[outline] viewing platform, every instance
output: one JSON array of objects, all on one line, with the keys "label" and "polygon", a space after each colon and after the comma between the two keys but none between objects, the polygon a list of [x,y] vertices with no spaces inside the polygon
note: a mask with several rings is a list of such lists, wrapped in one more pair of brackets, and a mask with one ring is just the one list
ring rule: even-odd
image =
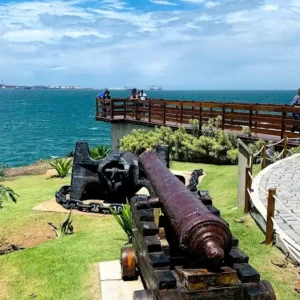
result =
[{"label": "viewing platform", "polygon": [[[300,133],[296,133],[290,132],[293,126],[300,126],[300,120],[294,120],[292,114],[296,113],[300,114],[300,107],[291,107],[287,105],[259,104],[219,102],[193,101],[166,100],[160,99],[139,100],[119,99],[104,99],[96,98],[96,120],[117,124],[123,123],[122,128],[119,126],[114,126],[120,131],[115,138],[120,138],[124,135],[130,133],[133,128],[143,128],[159,126],[168,126],[175,129],[180,125],[184,126],[187,130],[191,130],[191,126],[188,120],[195,119],[199,120],[199,126],[198,130],[201,132],[202,126],[211,118],[222,117],[221,126],[222,129],[235,133],[241,138],[253,140],[261,139],[274,141],[278,141],[282,139],[286,136],[290,138],[300,138]],[[248,135],[242,132],[243,127],[248,127],[251,133]],[[294,146],[300,143],[296,140],[292,140],[288,142]],[[112,141],[113,137],[114,133],[112,133]],[[115,146],[113,141],[113,148]]]}]

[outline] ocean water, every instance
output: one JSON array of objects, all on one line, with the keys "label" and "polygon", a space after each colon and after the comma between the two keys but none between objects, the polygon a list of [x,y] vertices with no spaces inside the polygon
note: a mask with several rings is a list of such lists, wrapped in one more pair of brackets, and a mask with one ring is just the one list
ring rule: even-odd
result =
[{"label": "ocean water", "polygon": [[[91,147],[101,144],[110,145],[110,124],[95,121],[95,96],[101,91],[89,90],[8,90],[0,89],[0,162],[11,167],[26,165],[41,159],[46,159],[52,156],[64,156],[74,149],[76,141],[87,141]],[[292,91],[147,91],[148,97],[169,99],[235,102],[266,103],[281,104],[290,103],[296,92]],[[111,91],[111,97],[125,97],[129,96],[129,91]]]}]

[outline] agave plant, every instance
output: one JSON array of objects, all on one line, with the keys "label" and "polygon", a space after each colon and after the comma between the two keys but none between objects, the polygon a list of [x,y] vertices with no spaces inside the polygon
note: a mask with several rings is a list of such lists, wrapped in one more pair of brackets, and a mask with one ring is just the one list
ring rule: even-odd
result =
[{"label": "agave plant", "polygon": [[90,150],[90,155],[94,160],[98,160],[103,158],[107,156],[111,151],[111,148],[108,146],[104,145],[100,145]]},{"label": "agave plant", "polygon": [[72,165],[72,161],[69,159],[58,158],[54,160],[49,162],[49,163],[57,172],[59,177],[62,178],[66,177],[69,172],[70,169]]},{"label": "agave plant", "polygon": [[127,202],[123,207],[123,208],[119,215],[116,211],[115,211],[111,209],[110,210],[112,214],[118,223],[126,234],[128,238],[128,243],[131,243],[132,241],[133,230],[132,229],[132,219],[131,208],[129,203],[127,200]]},{"label": "agave plant", "polygon": [[71,210],[66,220],[58,227],[57,227],[52,223],[48,223],[54,230],[56,234],[56,237],[59,238],[63,237],[67,235],[73,234],[73,226],[72,224],[73,220],[71,220],[71,218],[72,210]]},{"label": "agave plant", "polygon": [[2,209],[2,202],[6,200],[10,200],[14,202],[18,201],[17,200],[18,194],[17,194],[10,188],[6,187],[2,185],[0,185],[0,209]]}]

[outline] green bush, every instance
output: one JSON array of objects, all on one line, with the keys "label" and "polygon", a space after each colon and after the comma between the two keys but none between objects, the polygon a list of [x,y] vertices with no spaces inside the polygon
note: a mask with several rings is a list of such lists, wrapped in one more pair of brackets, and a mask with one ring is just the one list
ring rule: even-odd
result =
[{"label": "green bush", "polygon": [[208,124],[202,126],[202,135],[198,137],[199,131],[198,129],[199,123],[194,120],[190,120],[192,134],[189,134],[183,126],[181,126],[175,131],[168,127],[156,127],[154,130],[150,131],[138,129],[139,130],[133,130],[132,134],[123,137],[120,141],[120,150],[130,151],[139,155],[141,153],[146,150],[155,148],[159,145],[165,144],[169,146],[172,160],[181,161],[208,162],[220,164],[237,164],[237,140],[236,136],[220,129],[221,119],[219,116],[218,118],[209,120]]},{"label": "green bush", "polygon": [[289,156],[300,153],[300,146],[296,147],[294,147],[290,149],[289,150]]},{"label": "green bush", "polygon": [[98,160],[103,158],[107,156],[111,151],[111,148],[105,145],[100,145],[95,147],[90,150],[90,155],[94,160]]},{"label": "green bush", "polygon": [[49,162],[49,163],[57,172],[59,177],[62,178],[66,177],[67,176],[72,165],[72,160],[68,159],[58,158],[54,160]]}]

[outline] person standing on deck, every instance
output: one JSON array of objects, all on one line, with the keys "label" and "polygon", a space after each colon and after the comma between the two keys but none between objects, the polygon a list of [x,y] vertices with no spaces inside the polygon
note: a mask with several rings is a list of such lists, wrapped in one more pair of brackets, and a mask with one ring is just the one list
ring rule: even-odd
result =
[{"label": "person standing on deck", "polygon": [[101,99],[104,99],[106,92],[107,91],[102,91],[97,97]]},{"label": "person standing on deck", "polygon": [[[300,107],[300,87],[298,90],[298,94],[294,97],[292,102],[291,105],[293,107]],[[294,120],[300,120],[300,114],[298,113],[293,113],[293,116]],[[299,126],[294,125],[291,130],[291,132],[293,132],[298,131],[299,133]]]},{"label": "person standing on deck", "polygon": [[139,94],[140,101],[141,100],[147,100],[147,94],[143,92],[145,91],[141,90]]}]

